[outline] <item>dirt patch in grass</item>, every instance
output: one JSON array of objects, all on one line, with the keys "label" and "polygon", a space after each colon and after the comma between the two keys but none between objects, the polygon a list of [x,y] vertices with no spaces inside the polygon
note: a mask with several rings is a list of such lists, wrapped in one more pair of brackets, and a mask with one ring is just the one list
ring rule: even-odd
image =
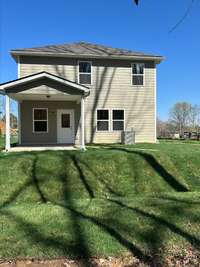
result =
[{"label": "dirt patch in grass", "polygon": [[200,255],[198,250],[193,250],[192,248],[188,248],[180,251],[179,249],[174,247],[172,252],[163,258],[160,258],[155,255],[148,263],[144,263],[135,257],[126,255],[128,256],[117,258],[115,257],[99,258],[81,259],[81,258],[74,260],[65,258],[61,259],[49,260],[37,260],[33,259],[2,262],[0,260],[0,267],[192,267],[200,267]]}]

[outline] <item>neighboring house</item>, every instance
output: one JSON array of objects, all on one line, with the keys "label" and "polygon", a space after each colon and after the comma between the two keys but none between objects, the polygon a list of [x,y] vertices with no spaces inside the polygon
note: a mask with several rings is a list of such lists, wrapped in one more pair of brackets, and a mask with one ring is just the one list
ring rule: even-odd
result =
[{"label": "neighboring house", "polygon": [[1,121],[0,122],[0,136],[5,134],[5,122]]},{"label": "neighboring house", "polygon": [[[17,135],[18,133],[17,125],[16,121],[16,117],[12,114],[11,115],[10,127],[11,125],[10,130],[11,135]],[[4,117],[0,122],[0,136],[3,135],[5,135],[6,131],[5,128],[6,130],[6,124],[4,120]]]},{"label": "neighboring house", "polygon": [[[18,125],[18,121],[16,116],[12,113],[10,113],[10,127],[13,129],[17,129]],[[2,121],[3,122],[7,121],[6,120],[5,114],[4,116],[3,114]]]},{"label": "neighboring house", "polygon": [[[135,142],[156,142],[156,65],[162,61],[163,57],[143,53],[80,42],[80,43],[47,46],[35,48],[11,50],[11,54],[18,66],[18,79],[0,85],[0,92],[6,95],[6,107],[7,121],[9,121],[9,97],[19,102],[19,136],[20,144],[26,145],[61,144],[80,144],[84,149],[85,143],[116,143],[121,142],[122,131],[135,130]],[[7,149],[9,149],[9,135],[7,141]]]}]

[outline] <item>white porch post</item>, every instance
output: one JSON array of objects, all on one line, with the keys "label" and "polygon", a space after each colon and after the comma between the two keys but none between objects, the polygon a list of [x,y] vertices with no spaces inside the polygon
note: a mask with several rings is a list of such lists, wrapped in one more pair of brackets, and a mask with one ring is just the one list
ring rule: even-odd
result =
[{"label": "white porch post", "polygon": [[6,108],[5,112],[6,114],[5,113],[6,117],[6,140],[5,147],[6,151],[9,151],[10,149],[10,99],[8,95],[6,95],[5,98],[6,98],[6,102],[5,106]]},{"label": "white porch post", "polygon": [[21,103],[22,102],[18,101],[18,142],[20,146],[21,144]]},{"label": "white porch post", "polygon": [[84,150],[85,150],[85,103],[84,96],[82,96],[81,99],[81,149]]}]

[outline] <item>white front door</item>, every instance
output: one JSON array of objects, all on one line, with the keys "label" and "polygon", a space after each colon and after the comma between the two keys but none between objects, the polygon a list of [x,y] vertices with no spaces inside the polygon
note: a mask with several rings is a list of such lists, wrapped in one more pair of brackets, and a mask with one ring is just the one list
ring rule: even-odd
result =
[{"label": "white front door", "polygon": [[57,143],[64,143],[73,144],[74,142],[74,110],[62,109],[64,110],[57,110]]}]

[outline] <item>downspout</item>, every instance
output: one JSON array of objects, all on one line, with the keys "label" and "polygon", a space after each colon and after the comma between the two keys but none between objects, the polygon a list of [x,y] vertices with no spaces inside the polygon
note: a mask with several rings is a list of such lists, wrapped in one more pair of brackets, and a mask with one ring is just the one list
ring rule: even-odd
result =
[{"label": "downspout", "polygon": [[[18,103],[18,142],[21,146],[21,104],[19,100]],[[18,79],[21,78],[21,67],[20,58],[20,54],[17,58],[18,68]]]},{"label": "downspout", "polygon": [[157,71],[156,67],[157,69],[156,63],[154,63],[154,85],[155,83],[154,88],[154,106],[155,104],[154,109],[154,113],[155,119],[154,117],[155,122],[154,120],[154,124],[155,130],[154,128],[155,134],[155,138],[154,142],[157,143]]},{"label": "downspout", "polygon": [[21,78],[21,69],[20,56],[18,56],[17,59],[17,63],[18,75],[18,79]]}]

